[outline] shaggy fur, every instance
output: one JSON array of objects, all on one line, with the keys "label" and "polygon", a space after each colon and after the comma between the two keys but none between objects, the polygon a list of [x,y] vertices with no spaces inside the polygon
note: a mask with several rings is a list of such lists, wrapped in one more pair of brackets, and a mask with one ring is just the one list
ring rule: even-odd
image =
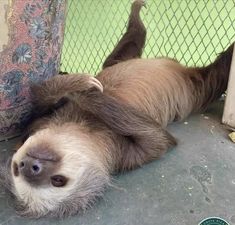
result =
[{"label": "shaggy fur", "polygon": [[[158,158],[170,148],[176,145],[174,137],[165,130],[166,125],[172,121],[181,120],[188,116],[191,112],[204,110],[206,106],[218,98],[226,89],[231,61],[233,45],[218,56],[214,63],[206,67],[200,68],[186,68],[175,61],[167,58],[151,59],[138,59],[139,55],[145,42],[139,41],[134,55],[125,50],[126,47],[118,44],[113,52],[122,52],[121,62],[118,54],[111,54],[109,61],[120,63],[107,67],[94,78],[82,74],[74,75],[57,76],[32,89],[32,96],[34,100],[36,119],[30,125],[26,132],[28,137],[12,158],[11,178],[9,179],[9,185],[19,204],[19,212],[23,215],[38,217],[47,215],[61,217],[75,214],[86,209],[101,195],[110,182],[110,174],[120,171],[133,169]],[[62,188],[53,186],[51,180],[54,175],[66,176],[67,182]],[[36,174],[32,173],[30,166],[27,170],[20,170],[20,165],[26,161],[40,166],[40,171]],[[132,9],[137,3],[136,13],[131,12],[130,21],[134,18],[139,18],[139,9],[144,1],[136,0]],[[129,43],[134,36],[129,36],[127,32],[133,32],[130,25],[127,30],[126,41],[121,38],[120,42]],[[141,28],[140,20],[135,19]]]}]

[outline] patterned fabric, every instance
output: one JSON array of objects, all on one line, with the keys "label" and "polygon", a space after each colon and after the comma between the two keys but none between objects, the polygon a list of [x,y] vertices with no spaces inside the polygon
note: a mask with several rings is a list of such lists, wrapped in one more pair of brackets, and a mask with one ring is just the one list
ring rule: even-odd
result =
[{"label": "patterned fabric", "polygon": [[0,0],[6,4],[0,3],[0,12],[4,10],[5,18],[5,28],[3,28],[3,40],[7,39],[6,43],[0,43],[0,130],[0,138],[14,135],[23,126],[29,115],[30,109],[29,86],[32,83],[38,83],[58,73],[63,36],[65,16],[65,4],[66,0]]}]

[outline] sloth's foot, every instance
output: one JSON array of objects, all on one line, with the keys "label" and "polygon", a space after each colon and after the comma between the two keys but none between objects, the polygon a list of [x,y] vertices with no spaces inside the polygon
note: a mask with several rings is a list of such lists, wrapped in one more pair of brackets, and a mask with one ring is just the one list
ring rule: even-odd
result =
[{"label": "sloth's foot", "polygon": [[131,4],[138,4],[142,6],[146,7],[146,0],[133,0],[133,3]]}]

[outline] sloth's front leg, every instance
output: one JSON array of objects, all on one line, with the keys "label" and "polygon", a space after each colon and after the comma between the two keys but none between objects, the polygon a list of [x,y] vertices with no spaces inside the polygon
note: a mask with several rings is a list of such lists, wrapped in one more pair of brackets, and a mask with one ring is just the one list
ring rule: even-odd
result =
[{"label": "sloth's front leg", "polygon": [[94,77],[90,75],[86,74],[71,74],[62,76],[58,75],[50,79],[45,81],[38,85],[33,85],[31,88],[31,96],[33,104],[34,114],[38,117],[44,115],[48,112],[53,111],[57,109],[66,103],[68,95],[73,92],[80,93],[86,91],[90,89],[95,89],[103,93],[103,87],[101,83]]},{"label": "sloth's front leg", "polygon": [[[119,162],[115,162],[119,170],[130,170],[152,161],[158,158],[166,152],[169,148],[174,147],[177,143],[174,137],[152,118],[149,116],[128,105],[123,104],[113,97],[109,96],[104,93],[101,93],[97,91],[88,91],[78,96],[72,93],[69,97],[69,99],[79,105],[80,108],[100,119],[108,127],[113,131],[111,132],[118,134],[120,138],[119,146],[121,146],[121,150],[118,154]],[[116,150],[111,154],[115,155],[118,150]]]}]

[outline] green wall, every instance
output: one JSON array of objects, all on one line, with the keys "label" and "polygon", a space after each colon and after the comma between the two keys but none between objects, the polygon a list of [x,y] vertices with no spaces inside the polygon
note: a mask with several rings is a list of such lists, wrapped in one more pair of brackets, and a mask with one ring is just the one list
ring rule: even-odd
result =
[{"label": "green wall", "polygon": [[[143,8],[141,15],[147,28],[147,40],[145,50],[143,57],[167,56],[175,58],[184,64],[193,65],[198,65],[207,64],[214,59],[216,55],[225,48],[234,40],[235,34],[235,4],[233,0],[211,0],[207,1],[177,0],[147,0],[147,9]],[[131,0],[68,0],[68,13],[66,23],[64,44],[62,54],[62,63],[61,70],[69,72],[85,72],[95,74],[100,70],[102,63],[124,31],[130,8]]]}]

